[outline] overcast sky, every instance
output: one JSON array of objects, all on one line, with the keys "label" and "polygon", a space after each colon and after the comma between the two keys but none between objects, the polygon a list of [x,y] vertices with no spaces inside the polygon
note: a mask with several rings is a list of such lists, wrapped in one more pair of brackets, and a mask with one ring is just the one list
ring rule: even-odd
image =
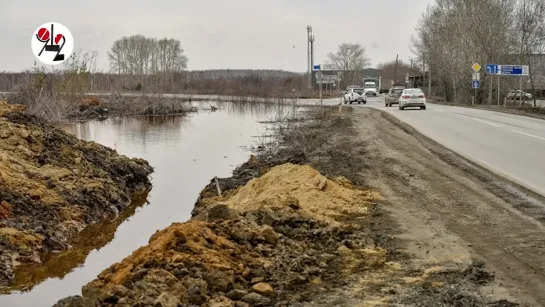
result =
[{"label": "overcast sky", "polygon": [[408,47],[410,38],[421,14],[432,0],[234,0],[227,1],[213,0],[97,0],[91,1],[69,0],[0,0],[0,40],[2,44],[0,63],[0,71],[19,71],[32,67],[35,58],[31,50],[30,41],[33,33],[39,25],[52,21],[64,24],[73,34],[75,51],[98,51],[97,69],[109,70],[107,52],[116,38],[136,34],[161,38],[166,37],[179,39],[189,60],[189,69],[279,69],[302,72],[306,70],[306,25],[312,25],[315,36],[315,62],[322,62],[328,52],[334,51],[338,45],[344,42],[361,44],[365,47],[374,67],[378,63],[395,59],[397,52],[400,58],[407,61],[411,55]]}]

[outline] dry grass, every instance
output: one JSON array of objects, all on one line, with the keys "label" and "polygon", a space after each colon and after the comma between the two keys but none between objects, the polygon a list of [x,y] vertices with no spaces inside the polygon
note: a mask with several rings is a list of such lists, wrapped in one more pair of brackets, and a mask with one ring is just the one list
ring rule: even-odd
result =
[{"label": "dry grass", "polygon": [[77,104],[71,104],[63,98],[51,93],[46,87],[40,87],[30,84],[27,86],[21,88],[19,92],[8,97],[9,104],[23,105],[26,106],[26,113],[32,115],[39,117],[39,118],[51,123],[60,122],[71,112],[77,109]]}]

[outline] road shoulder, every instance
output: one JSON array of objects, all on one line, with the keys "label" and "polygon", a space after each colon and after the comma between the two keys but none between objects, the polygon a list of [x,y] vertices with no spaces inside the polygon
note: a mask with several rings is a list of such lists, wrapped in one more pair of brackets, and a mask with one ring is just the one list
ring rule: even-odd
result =
[{"label": "road shoulder", "polygon": [[545,216],[542,197],[512,183],[463,158],[417,132],[388,113],[368,108],[359,108],[354,111],[354,124],[358,133],[358,140],[366,144],[368,167],[364,176],[370,185],[376,187],[388,200],[385,209],[400,226],[403,233],[397,237],[407,242],[407,251],[421,259],[421,264],[435,261],[450,266],[454,263],[463,266],[470,262],[483,261],[496,276],[496,282],[480,288],[482,295],[491,295],[498,299],[514,299],[527,306],[541,305],[545,303],[545,294],[539,288],[545,283],[545,264],[543,235]]},{"label": "road shoulder", "polygon": [[449,106],[462,107],[466,108],[484,110],[497,112],[528,117],[545,120],[545,108],[541,108],[510,106],[506,107],[495,105],[472,105],[457,103],[451,103],[429,100],[429,103],[434,104],[445,106]]}]

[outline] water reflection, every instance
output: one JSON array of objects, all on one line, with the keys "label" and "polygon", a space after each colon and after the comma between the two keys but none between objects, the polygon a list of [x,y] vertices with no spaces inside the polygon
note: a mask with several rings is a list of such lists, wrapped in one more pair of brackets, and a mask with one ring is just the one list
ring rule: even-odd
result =
[{"label": "water reflection", "polygon": [[[154,138],[154,144],[157,140],[157,136],[161,136],[164,144],[168,144],[174,140],[180,139],[182,130],[192,125],[187,117],[179,116],[150,116],[148,117],[122,117],[112,118],[102,121],[94,121],[82,123],[75,125],[64,125],[63,129],[81,139],[96,141],[98,137],[102,142],[106,139],[104,136],[95,134],[106,132],[111,129],[113,129],[131,139],[138,139],[144,148],[150,138]],[[114,144],[102,144],[117,149],[117,144],[115,141]]]},{"label": "water reflection", "polygon": [[174,222],[183,222],[190,218],[194,203],[200,191],[214,176],[227,177],[236,166],[246,161],[251,153],[246,149],[257,144],[258,139],[251,136],[266,134],[265,127],[257,121],[265,121],[272,117],[278,109],[267,107],[254,109],[238,108],[233,104],[223,102],[216,105],[221,108],[217,112],[204,111],[185,117],[150,117],[116,118],[77,124],[63,127],[68,131],[83,139],[97,142],[112,148],[116,148],[119,153],[132,157],[140,157],[148,160],[155,170],[152,176],[153,187],[148,197],[149,205],[135,208],[135,213],[119,225],[113,225],[113,229],[104,232],[115,232],[112,240],[111,235],[99,235],[100,228],[89,230],[90,236],[99,241],[110,242],[98,249],[82,238],[83,250],[75,249],[66,254],[48,259],[45,268],[35,268],[35,272],[25,271],[17,280],[26,285],[48,278],[27,292],[16,292],[9,295],[0,296],[0,306],[50,306],[63,297],[79,294],[83,285],[92,280],[103,270],[112,264],[120,261],[139,247],[145,245],[153,233],[168,226]]},{"label": "water reflection", "polygon": [[245,116],[248,114],[265,118],[269,121],[278,121],[282,120],[296,116],[297,112],[301,107],[294,103],[290,104],[257,103],[253,102],[241,102],[237,103],[233,103],[219,104],[220,108],[226,110],[230,114],[241,116]]},{"label": "water reflection", "polygon": [[55,277],[60,278],[71,272],[74,268],[83,264],[86,258],[92,250],[99,250],[108,243],[113,240],[115,232],[119,225],[127,220],[135,213],[136,209],[145,203],[149,191],[146,191],[138,195],[134,195],[132,204],[124,210],[117,218],[110,220],[106,220],[88,227],[83,230],[79,236],[70,242],[72,249],[61,253],[47,255],[42,263],[22,266],[18,267],[15,272],[16,276],[12,286],[7,290],[25,289],[22,291],[27,291],[32,290],[33,286],[49,278]]}]

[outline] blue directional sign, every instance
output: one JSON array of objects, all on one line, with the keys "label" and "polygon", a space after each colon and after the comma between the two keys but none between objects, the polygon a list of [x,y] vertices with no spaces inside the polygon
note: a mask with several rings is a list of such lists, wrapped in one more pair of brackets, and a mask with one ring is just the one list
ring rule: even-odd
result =
[{"label": "blue directional sign", "polygon": [[491,75],[495,75],[518,76],[528,76],[529,74],[529,67],[525,65],[506,65],[490,64],[486,64],[485,69],[486,73]]},{"label": "blue directional sign", "polygon": [[321,70],[321,66],[320,68],[321,65],[314,65],[313,68],[313,70],[317,70],[317,71]]},{"label": "blue directional sign", "polygon": [[472,88],[476,89],[479,88],[480,88],[480,81],[478,80],[473,80],[472,83]]},{"label": "blue directional sign", "polygon": [[485,69],[486,73],[489,74],[497,74],[498,72],[498,65],[496,64],[486,64]]},{"label": "blue directional sign", "polygon": [[523,66],[519,65],[501,65],[500,75],[524,75],[523,70],[524,72]]}]

